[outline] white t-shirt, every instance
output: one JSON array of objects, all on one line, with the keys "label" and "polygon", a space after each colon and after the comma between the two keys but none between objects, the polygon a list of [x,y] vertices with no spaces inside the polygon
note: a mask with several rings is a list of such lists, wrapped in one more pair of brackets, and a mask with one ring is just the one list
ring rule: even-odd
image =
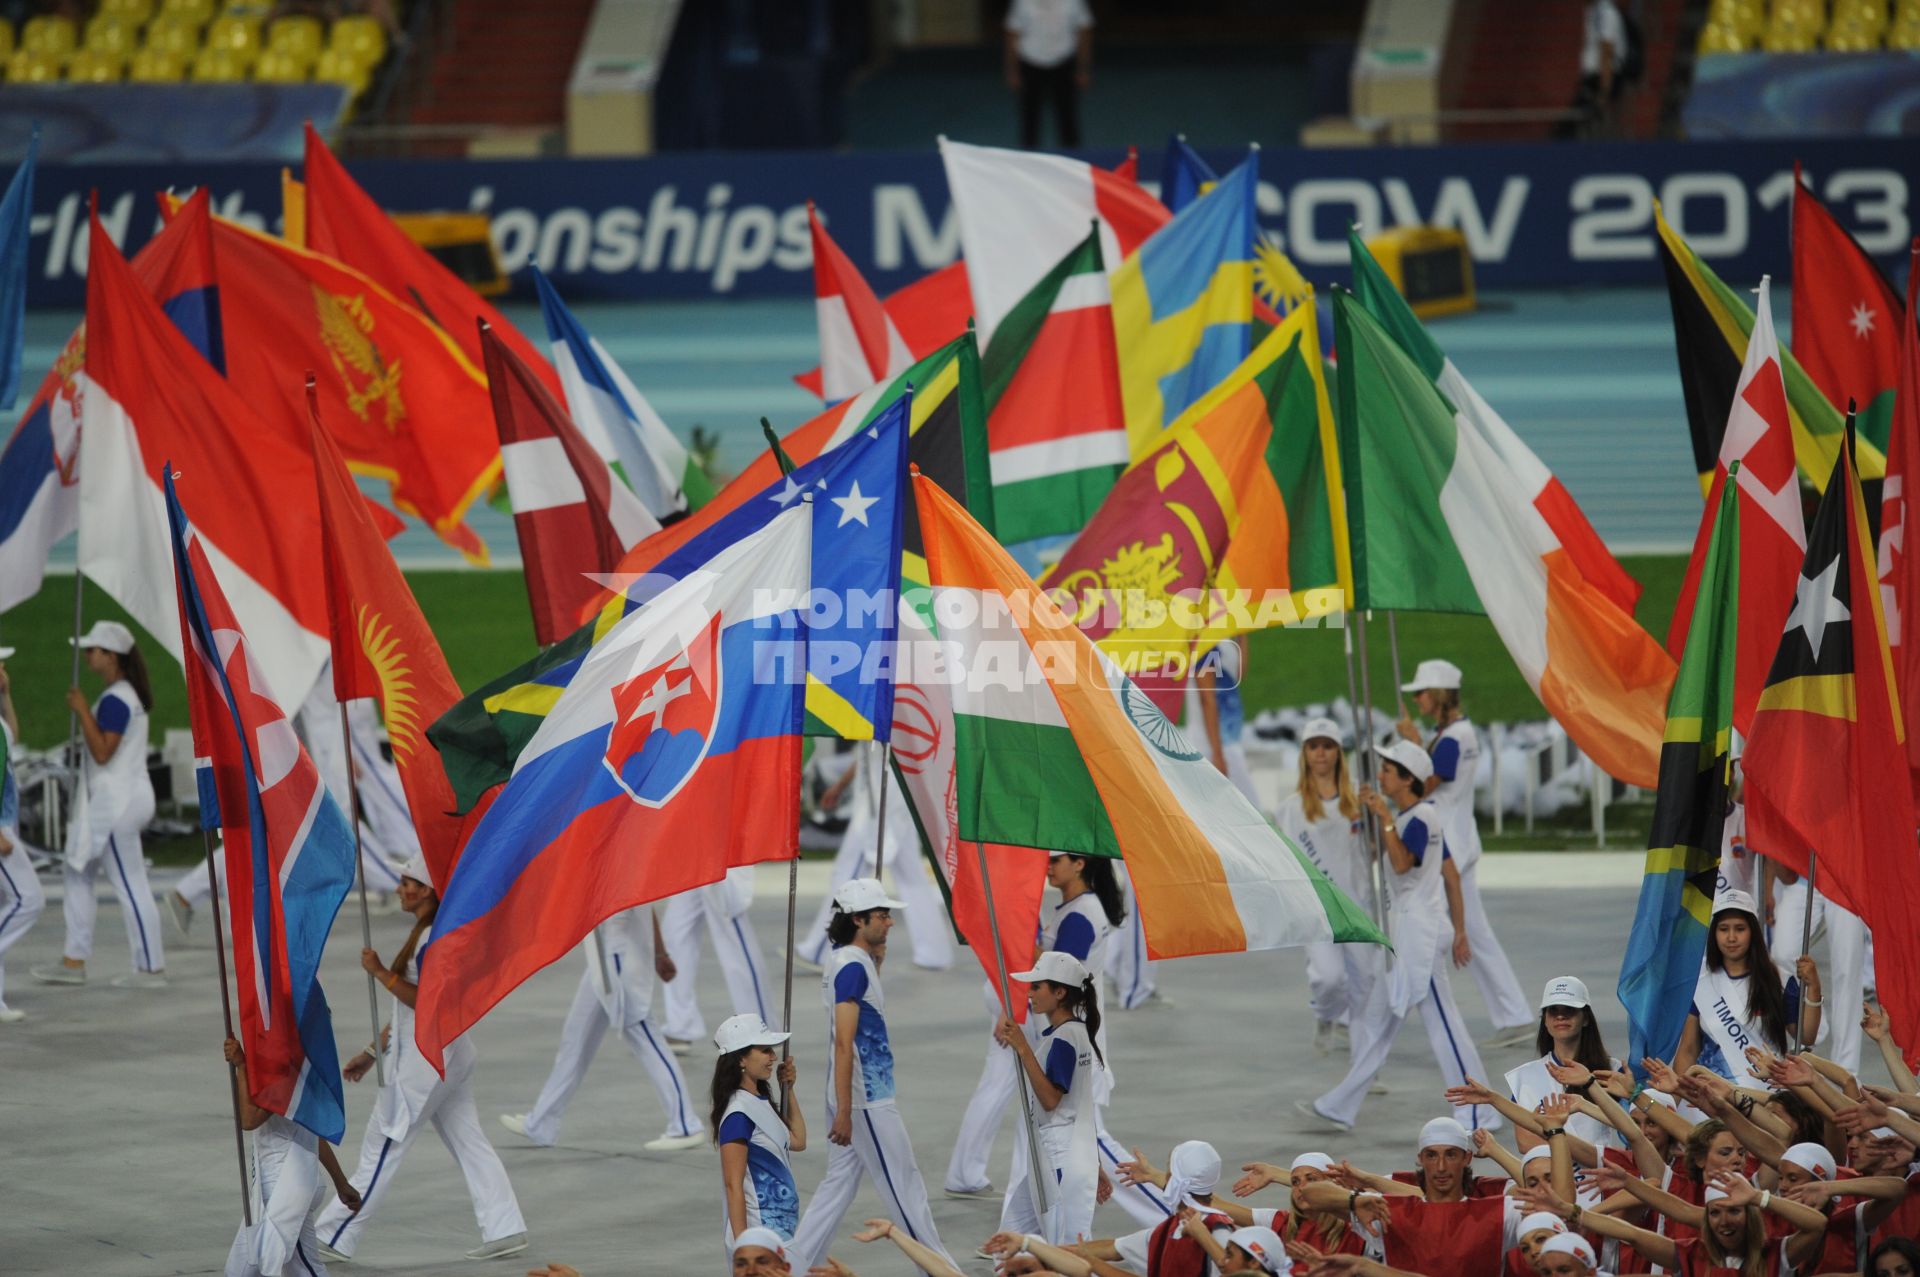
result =
[{"label": "white t-shirt", "polygon": [[1016,51],[1021,62],[1040,67],[1055,67],[1067,62],[1076,52],[1080,32],[1093,26],[1093,18],[1085,0],[1013,0],[1005,24],[1005,29],[1016,36]]},{"label": "white t-shirt", "polygon": [[1580,67],[1583,76],[1597,76],[1600,72],[1602,47],[1611,47],[1613,67],[1617,71],[1627,52],[1627,37],[1624,19],[1612,0],[1590,0],[1586,8]]}]

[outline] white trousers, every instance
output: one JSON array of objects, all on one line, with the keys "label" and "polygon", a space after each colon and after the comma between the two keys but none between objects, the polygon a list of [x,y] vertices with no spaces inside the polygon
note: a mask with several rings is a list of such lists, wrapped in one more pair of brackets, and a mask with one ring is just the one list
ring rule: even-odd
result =
[{"label": "white trousers", "polygon": [[[1389,978],[1374,979],[1364,1011],[1351,1024],[1352,1055],[1349,1070],[1341,1082],[1314,1102],[1324,1116],[1348,1123],[1356,1121],[1371,1083],[1384,1065],[1408,1016],[1393,1012]],[[1440,948],[1425,994],[1408,1011],[1418,1010],[1443,1082],[1441,1088],[1463,1084],[1468,1076],[1483,1080],[1488,1076],[1453,998],[1448,971],[1447,945]],[[1455,1117],[1470,1130],[1480,1127],[1496,1130],[1503,1121],[1493,1109],[1485,1106],[1456,1107]]]},{"label": "white trousers", "polygon": [[1369,945],[1316,942],[1305,946],[1310,1005],[1316,1021],[1348,1024],[1364,1010],[1375,970],[1369,964]]},{"label": "white trousers", "polygon": [[[526,1136],[536,1144],[551,1145],[557,1140],[562,1116],[582,1080],[611,1023],[596,991],[592,971],[586,971],[582,977],[564,1025],[556,1060],[533,1108],[526,1117]],[[694,1110],[685,1077],[663,1039],[664,1035],[650,1013],[620,1029],[622,1038],[651,1081],[666,1116],[665,1135],[682,1136],[699,1133],[705,1127]]]},{"label": "white trousers", "polygon": [[[807,1203],[789,1247],[792,1269],[797,1273],[808,1271],[822,1261],[864,1178],[870,1179],[886,1207],[884,1214],[916,1240],[946,1256],[932,1217],[928,1197],[899,1108],[889,1104],[853,1111],[851,1145],[828,1144],[827,1172]],[[836,1113],[830,1103],[825,1113],[825,1128],[830,1130]]]},{"label": "white trousers", "polygon": [[[952,966],[954,954],[951,922],[942,896],[929,873],[916,836],[914,844],[886,852],[892,891],[907,904],[905,921],[915,966],[942,971]],[[831,914],[833,893],[853,877],[878,877],[871,838],[844,838],[832,867],[829,886],[810,927],[795,941],[798,955],[816,965],[823,965],[830,948],[825,932]]]},{"label": "white trousers", "polygon": [[[1857,1074],[1863,1045],[1858,1015],[1867,989],[1873,985],[1870,934],[1861,919],[1816,892],[1813,896],[1813,934],[1825,928],[1828,956],[1822,970],[1824,1055]],[[1805,934],[1808,889],[1804,877],[1797,882],[1777,887],[1775,919],[1768,949],[1784,983],[1797,975],[1795,968]]]},{"label": "white trousers", "polygon": [[1153,996],[1157,988],[1157,963],[1148,959],[1140,913],[1130,880],[1123,866],[1116,860],[1112,863],[1124,891],[1127,914],[1125,921],[1108,939],[1106,971],[1115,986],[1115,997],[1102,1008],[1116,1006],[1122,1009],[1137,1009]]},{"label": "white trousers", "polygon": [[315,1225],[320,1239],[344,1255],[353,1256],[360,1236],[395,1182],[403,1158],[429,1121],[463,1173],[484,1243],[526,1231],[525,1222],[501,1160],[483,1132],[472,1092],[470,1068],[436,1084],[404,1137],[396,1140],[383,1134],[382,1119],[386,1106],[377,1101],[368,1119],[357,1168],[350,1180],[363,1196],[362,1210],[350,1216],[335,1196],[321,1212]]},{"label": "white trousers", "polygon": [[1042,1148],[1054,1161],[1053,1186],[1048,1196],[1049,1207],[1044,1218],[1036,1212],[1031,1181],[1033,1169],[1025,1133],[1021,1132],[1014,1142],[1008,1188],[1003,1196],[1001,1220],[996,1231],[1039,1235],[1051,1245],[1069,1247],[1093,1236],[1093,1219],[1097,1206],[1097,1174],[1089,1174],[1088,1168],[1063,1166],[1066,1151]]},{"label": "white trousers", "polygon": [[779,986],[770,976],[748,912],[730,915],[724,905],[724,883],[717,883],[672,897],[666,902],[659,924],[663,941],[676,968],[676,977],[664,986],[664,1033],[681,1041],[700,1041],[707,1037],[707,1027],[696,998],[696,978],[701,956],[700,929],[704,925],[725,979],[733,1014],[757,1014],[770,1025],[778,1018],[772,1013],[780,1009]]},{"label": "white trousers", "polygon": [[1486,912],[1477,884],[1478,859],[1460,874],[1466,925],[1472,958],[1467,968],[1480,992],[1496,1031],[1537,1023],[1538,1014],[1523,992],[1512,965],[1498,939]]},{"label": "white trousers", "polygon": [[30,930],[44,908],[45,897],[32,863],[28,859],[16,835],[14,851],[0,857],[0,1009],[6,1009],[4,960],[6,952]]},{"label": "white trousers", "polygon": [[163,972],[166,964],[156,900],[150,886],[138,829],[117,829],[108,836],[106,848],[83,870],[64,864],[65,957],[83,962],[92,955],[97,904],[95,891],[97,881],[103,874],[111,883],[120,903],[134,971]]}]

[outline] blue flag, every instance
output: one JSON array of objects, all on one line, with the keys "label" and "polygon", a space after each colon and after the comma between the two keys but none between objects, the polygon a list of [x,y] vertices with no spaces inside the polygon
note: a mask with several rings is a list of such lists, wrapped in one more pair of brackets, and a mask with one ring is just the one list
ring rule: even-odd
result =
[{"label": "blue flag", "polygon": [[1184,134],[1175,134],[1169,140],[1162,169],[1160,199],[1167,208],[1176,214],[1213,186],[1219,177],[1206,162],[1187,142]]},{"label": "blue flag", "polygon": [[11,410],[15,407],[22,378],[25,313],[33,180],[36,164],[39,130],[35,124],[26,157],[0,200],[0,409]]}]

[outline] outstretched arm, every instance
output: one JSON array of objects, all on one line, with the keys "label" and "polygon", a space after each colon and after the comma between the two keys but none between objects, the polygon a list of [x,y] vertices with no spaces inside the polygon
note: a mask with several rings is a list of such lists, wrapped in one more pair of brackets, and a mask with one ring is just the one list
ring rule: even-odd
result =
[{"label": "outstretched arm", "polygon": [[866,1243],[882,1239],[891,1240],[920,1271],[933,1277],[966,1277],[963,1273],[941,1254],[895,1228],[890,1219],[868,1219],[864,1229],[852,1235],[854,1240]]}]

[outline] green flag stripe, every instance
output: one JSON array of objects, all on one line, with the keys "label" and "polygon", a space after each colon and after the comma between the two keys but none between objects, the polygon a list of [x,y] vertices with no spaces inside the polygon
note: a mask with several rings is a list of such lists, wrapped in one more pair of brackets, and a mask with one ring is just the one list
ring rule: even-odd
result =
[{"label": "green flag stripe", "polygon": [[1071,730],[1063,726],[1042,725],[980,715],[956,713],[955,758],[960,838],[1096,856],[1119,857],[1121,848]]}]

